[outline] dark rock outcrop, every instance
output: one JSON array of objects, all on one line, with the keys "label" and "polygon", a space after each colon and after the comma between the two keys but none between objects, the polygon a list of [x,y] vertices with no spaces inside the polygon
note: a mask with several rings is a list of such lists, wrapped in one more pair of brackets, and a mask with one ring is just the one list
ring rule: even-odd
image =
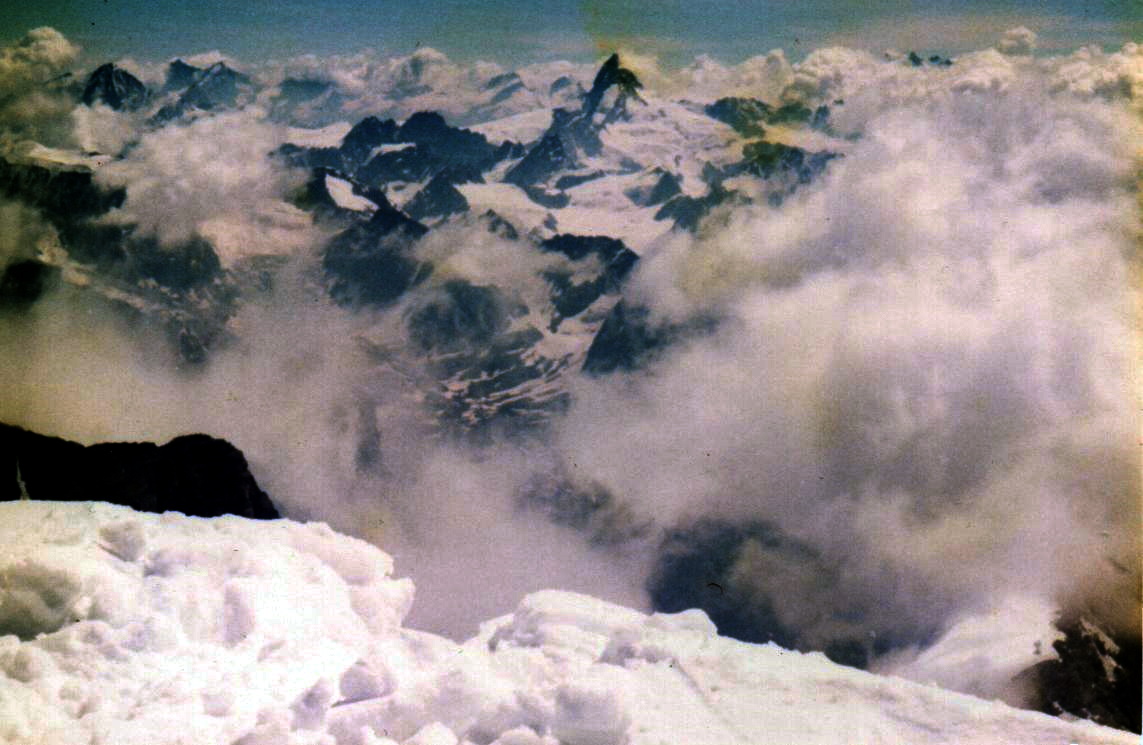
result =
[{"label": "dark rock outcrop", "polygon": [[724,186],[723,182],[734,177],[749,175],[765,181],[765,200],[773,206],[779,206],[785,198],[824,172],[830,161],[841,156],[829,151],[810,152],[798,147],[765,141],[754,141],[743,146],[743,160],[720,167],[707,164],[703,171],[703,179],[711,185],[708,193],[700,197],[679,194],[667,200],[654,216],[656,220],[673,220],[676,228],[694,231],[705,216],[718,206],[735,200],[746,202],[751,201],[739,192]]},{"label": "dark rock outcrop", "polygon": [[251,474],[243,454],[229,442],[201,434],[183,435],[161,446],[148,442],[103,443],[87,446],[59,438],[37,434],[15,426],[0,424],[0,472],[9,475],[0,480],[0,499],[8,501],[24,498],[66,501],[105,501],[148,512],[178,511],[191,516],[210,517],[231,514],[258,519],[274,519],[281,516]]},{"label": "dark rock outcrop", "polygon": [[618,292],[622,281],[630,272],[638,259],[638,255],[628,249],[622,241],[605,236],[582,236],[567,234],[560,234],[541,242],[540,246],[542,250],[562,253],[573,261],[582,261],[592,256],[599,261],[602,270],[594,279],[575,284],[570,273],[550,271],[544,275],[552,288],[552,299],[556,312],[551,322],[551,328],[557,328],[563,319],[578,315],[605,294]]},{"label": "dark rock outcrop", "polygon": [[[599,134],[609,123],[627,116],[627,102],[632,99],[643,102],[637,91],[643,86],[633,72],[621,66],[618,55],[614,53],[600,68],[579,110],[557,108],[553,110],[552,121],[545,133],[520,162],[513,166],[505,176],[505,181],[523,187],[538,185],[548,181],[555,175],[578,167],[581,155],[595,155],[603,148]],[[605,97],[613,90],[617,91],[610,105],[604,106]],[[596,121],[596,114],[603,116],[600,122]]]},{"label": "dark rock outcrop", "polygon": [[643,87],[641,82],[632,71],[621,66],[619,55],[614,52],[602,65],[593,81],[593,85],[585,97],[582,111],[586,117],[591,118],[599,109],[605,94],[614,86],[618,91],[617,97],[609,116],[617,117],[626,111],[626,101],[631,98],[642,101],[637,91]]},{"label": "dark rock outcrop", "polygon": [[717,180],[703,197],[693,197],[683,194],[679,194],[665,202],[655,214],[654,220],[672,220],[675,228],[695,232],[702,219],[714,209],[722,204],[742,199],[738,192],[724,188]]},{"label": "dark rock outcrop", "polygon": [[813,110],[801,103],[788,103],[776,108],[758,99],[735,97],[725,97],[706,106],[703,111],[709,116],[727,124],[745,137],[760,138],[765,136],[765,125],[784,125],[805,124],[816,129],[823,129],[827,126],[830,112],[829,107],[822,105]]},{"label": "dark rock outcrop", "polygon": [[415,259],[411,254],[411,245],[427,232],[428,228],[387,204],[380,205],[369,222],[356,224],[335,236],[325,250],[322,265],[331,282],[329,290],[331,297],[343,305],[386,305],[396,300],[410,288],[424,280],[431,272],[431,266]]},{"label": "dark rock outcrop", "polygon": [[1020,678],[1033,692],[1030,707],[1054,715],[1069,715],[1092,720],[1100,724],[1139,733],[1141,729],[1141,671],[1143,667],[1140,626],[1117,633],[1108,633],[1107,627],[1082,614],[1069,614],[1057,621],[1056,626],[1065,636],[1052,644],[1058,658],[1042,662],[1022,673]]},{"label": "dark rock outcrop", "polygon": [[634,187],[625,191],[625,195],[636,205],[647,207],[662,204],[682,193],[680,181],[676,174],[660,169],[655,169],[659,174],[657,180],[652,184],[645,186]]},{"label": "dark rock outcrop", "polygon": [[[509,170],[505,177],[505,181],[522,187],[544,182],[558,172],[572,168],[576,166],[575,149],[566,143],[554,121],[552,126],[535,146],[530,149],[523,159]],[[558,121],[561,112],[567,113],[562,109],[555,109],[554,116]]]},{"label": "dark rock outcrop", "polygon": [[108,63],[99,67],[89,76],[82,94],[82,102],[89,107],[101,102],[115,110],[134,110],[142,107],[148,102],[150,94],[145,85],[127,71]]},{"label": "dark rock outcrop", "polygon": [[779,172],[791,174],[799,184],[806,184],[823,171],[830,160],[837,158],[838,154],[827,151],[809,152],[801,148],[762,141],[746,144],[743,149],[743,160],[733,171],[749,173],[760,178],[769,178]]},{"label": "dark rock outcrop", "polygon": [[708,116],[729,125],[736,131],[746,137],[759,138],[765,136],[765,129],[761,124],[772,111],[769,105],[757,99],[734,97],[724,97],[704,107],[704,113]]},{"label": "dark rock outcrop", "polygon": [[654,318],[648,308],[621,300],[612,309],[592,340],[582,370],[593,375],[602,375],[614,372],[632,372],[653,363],[673,345],[685,340],[715,333],[720,322],[716,316],[701,314],[676,323]]},{"label": "dark rock outcrop", "polygon": [[[698,607],[705,611],[718,628],[719,634],[753,643],[773,642],[783,647],[803,651],[820,650],[837,663],[857,667],[867,667],[870,657],[901,642],[888,635],[871,639],[853,621],[861,616],[861,609],[822,609],[811,630],[796,628],[783,620],[781,605],[792,578],[813,574],[824,588],[838,581],[836,572],[815,548],[785,534],[774,525],[759,520],[740,523],[711,519],[705,519],[667,531],[660,547],[658,560],[647,587],[654,610],[671,613]],[[736,565],[745,551],[749,551],[768,568],[763,582],[743,586],[737,578]]]},{"label": "dark rock outcrop", "polygon": [[410,338],[423,352],[454,352],[467,349],[487,347],[497,336],[507,330],[511,319],[510,308],[496,287],[474,285],[464,280],[451,280],[431,293],[411,310],[407,318],[407,325]]},{"label": "dark rock outcrop", "polygon": [[549,87],[549,94],[554,94],[566,88],[575,84],[575,81],[570,77],[565,75],[558,78],[551,83]]},{"label": "dark rock outcrop", "polygon": [[342,141],[340,148],[340,152],[346,163],[350,168],[355,168],[365,163],[373,149],[385,144],[391,144],[398,141],[398,125],[393,119],[381,120],[374,116],[369,116],[364,118],[351,128]]},{"label": "dark rock outcrop", "polygon": [[302,103],[313,100],[328,92],[334,86],[329,81],[305,78],[300,79],[294,78],[288,78],[281,82],[277,98],[284,102],[295,103]]},{"label": "dark rock outcrop", "polygon": [[615,497],[611,491],[601,484],[593,482],[579,483],[568,472],[568,468],[557,468],[550,472],[537,474],[527,481],[517,493],[515,499],[518,508],[540,512],[555,524],[569,527],[586,535],[590,543],[597,546],[620,546],[644,537],[652,530],[653,524],[648,520],[638,518],[630,508]]},{"label": "dark rock outcrop", "polygon": [[302,191],[294,199],[294,205],[313,213],[317,219],[322,221],[329,220],[346,226],[353,222],[368,218],[371,213],[367,210],[348,209],[338,204],[329,190],[328,179],[332,177],[349,183],[354,194],[372,202],[375,207],[383,209],[394,209],[382,191],[378,189],[361,185],[350,177],[336,170],[325,167],[317,167],[312,169],[311,175]]},{"label": "dark rock outcrop", "polygon": [[442,218],[469,211],[469,203],[460,191],[450,183],[446,175],[439,174],[429,181],[427,185],[414,196],[405,207],[405,211],[412,218],[419,221],[435,218]]},{"label": "dark rock outcrop", "polygon": [[250,78],[234,70],[221,61],[206,69],[199,78],[183,95],[180,100],[184,106],[191,106],[203,110],[211,110],[219,108],[231,108],[237,105],[240,95],[252,85]]},{"label": "dark rock outcrop", "polygon": [[787,648],[794,648],[798,639],[797,632],[782,623],[771,602],[748,597],[734,588],[729,578],[743,545],[751,540],[773,555],[801,564],[817,562],[817,553],[810,548],[786,537],[775,526],[765,523],[735,523],[711,520],[703,520],[689,526],[674,528],[665,534],[655,569],[647,584],[653,608],[657,611],[671,613],[691,608],[702,608],[717,626],[720,634],[753,643],[773,642]]},{"label": "dark rock outcrop", "polygon": [[183,91],[175,102],[163,106],[151,119],[156,123],[164,123],[181,117],[194,110],[209,111],[234,108],[253,95],[253,83],[249,77],[232,69],[223,62],[217,62],[201,72],[193,74],[194,82]]},{"label": "dark rock outcrop", "polygon": [[162,91],[164,93],[184,90],[192,85],[200,78],[205,70],[189,64],[180,59],[176,59],[169,64],[165,81]]},{"label": "dark rock outcrop", "polygon": [[27,309],[57,276],[61,265],[74,262],[96,278],[87,288],[105,297],[132,318],[144,313],[167,330],[185,362],[204,362],[208,348],[225,335],[224,324],[235,307],[237,290],[210,243],[197,235],[173,246],[162,246],[154,236],[141,234],[136,226],[98,223],[94,218],[124,203],[124,189],[105,190],[94,183],[91,171],[85,168],[50,168],[29,164],[13,164],[0,159],[0,196],[15,199],[39,211],[56,230],[67,258],[54,258],[55,265],[15,265],[4,272],[1,304],[11,310]]},{"label": "dark rock outcrop", "polygon": [[0,310],[24,311],[31,307],[49,287],[57,282],[60,273],[58,269],[33,259],[12,262],[0,274]]},{"label": "dark rock outcrop", "polygon": [[501,216],[493,210],[489,209],[485,213],[481,215],[479,219],[485,226],[490,233],[497,235],[507,240],[513,241],[518,240],[520,236],[519,232],[513,224]]},{"label": "dark rock outcrop", "polygon": [[[512,149],[493,145],[481,134],[449,125],[437,112],[417,112],[393,131],[394,123],[364,120],[348,134],[341,148],[348,167],[360,182],[378,187],[393,181],[421,181],[443,175],[450,183],[479,182],[483,180],[482,173],[512,153]],[[408,147],[378,153],[370,158],[370,154],[378,145],[408,143]],[[370,159],[355,170],[352,158],[358,157]],[[355,138],[349,145],[351,134]]]},{"label": "dark rock outcrop", "polygon": [[12,163],[0,158],[0,196],[20,200],[29,206],[42,210],[51,222],[72,221],[101,214],[113,208],[122,206],[126,197],[126,189],[104,189],[95,185],[92,172],[86,169],[53,168],[21,163]]}]

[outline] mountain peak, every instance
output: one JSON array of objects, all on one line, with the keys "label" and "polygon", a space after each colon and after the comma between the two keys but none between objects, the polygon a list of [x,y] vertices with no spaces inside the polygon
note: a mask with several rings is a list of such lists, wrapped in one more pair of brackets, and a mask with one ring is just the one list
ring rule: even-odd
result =
[{"label": "mountain peak", "polygon": [[114,110],[126,109],[130,110],[138,108],[145,104],[150,94],[145,85],[127,71],[109,62],[97,68],[89,77],[82,94],[82,102],[89,107],[100,101]]},{"label": "mountain peak", "polygon": [[583,112],[589,117],[595,114],[606,92],[614,86],[618,88],[619,94],[614,107],[615,110],[624,111],[627,97],[642,101],[637,91],[644,86],[636,75],[630,70],[621,66],[619,54],[614,52],[601,66],[594,79],[592,87],[584,99]]},{"label": "mountain peak", "polygon": [[194,84],[203,73],[202,69],[187,63],[180,58],[178,58],[169,63],[163,91],[183,90]]}]

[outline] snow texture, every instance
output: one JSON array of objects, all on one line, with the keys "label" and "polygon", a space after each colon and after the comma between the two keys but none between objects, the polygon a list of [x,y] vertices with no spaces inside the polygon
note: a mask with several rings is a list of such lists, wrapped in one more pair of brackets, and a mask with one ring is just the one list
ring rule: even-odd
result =
[{"label": "snow texture", "polygon": [[389,556],[363,541],[337,534],[324,524],[144,514],[102,503],[11,502],[0,505],[0,741],[7,743],[95,743],[372,744],[627,745],[670,743],[1130,743],[1137,736],[1084,723],[1072,723],[928,686],[837,666],[818,653],[807,655],[720,638],[702,611],[648,615],[586,596],[554,590],[527,595],[513,614],[485,623],[477,636],[462,644],[400,626],[414,595],[411,581],[393,578]]}]

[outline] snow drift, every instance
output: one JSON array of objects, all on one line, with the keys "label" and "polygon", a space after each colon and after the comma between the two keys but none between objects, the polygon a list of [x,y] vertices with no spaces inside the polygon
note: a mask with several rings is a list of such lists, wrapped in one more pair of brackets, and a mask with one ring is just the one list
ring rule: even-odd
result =
[{"label": "snow drift", "polygon": [[401,627],[414,595],[412,581],[394,578],[392,560],[373,545],[334,532],[323,524],[145,514],[101,503],[23,502],[0,504],[0,739],[7,743],[229,743],[241,745],[406,743],[410,745],[630,745],[671,743],[1086,743],[1131,743],[1137,736],[1085,723],[1071,723],[931,687],[841,667],[816,654],[802,654],[720,638],[701,611],[649,615],[585,596],[551,590],[527,596],[513,614],[487,622],[476,637],[462,644]]}]

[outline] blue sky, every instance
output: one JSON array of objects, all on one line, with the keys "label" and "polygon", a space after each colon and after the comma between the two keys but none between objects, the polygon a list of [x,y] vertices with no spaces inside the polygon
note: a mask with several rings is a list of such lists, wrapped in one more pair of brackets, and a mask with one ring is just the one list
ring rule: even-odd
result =
[{"label": "blue sky", "polygon": [[0,0],[4,40],[13,41],[31,27],[50,25],[84,48],[90,62],[126,56],[156,60],[217,49],[248,62],[309,52],[321,54],[350,53],[369,47],[383,53],[406,53],[420,43],[439,49],[459,60],[488,59],[510,64],[559,58],[588,61],[617,44],[658,55],[668,64],[684,63],[702,52],[731,63],[779,47],[795,60],[811,49],[837,43],[880,51],[886,48],[952,54],[989,45],[1006,29],[1023,23],[1038,33],[1044,49],[1071,49],[1089,42],[1115,48],[1130,40],[1143,41],[1143,0],[1010,0],[1006,2],[891,0],[658,0],[583,0],[575,2],[484,0],[277,0],[268,3],[237,0]]}]

